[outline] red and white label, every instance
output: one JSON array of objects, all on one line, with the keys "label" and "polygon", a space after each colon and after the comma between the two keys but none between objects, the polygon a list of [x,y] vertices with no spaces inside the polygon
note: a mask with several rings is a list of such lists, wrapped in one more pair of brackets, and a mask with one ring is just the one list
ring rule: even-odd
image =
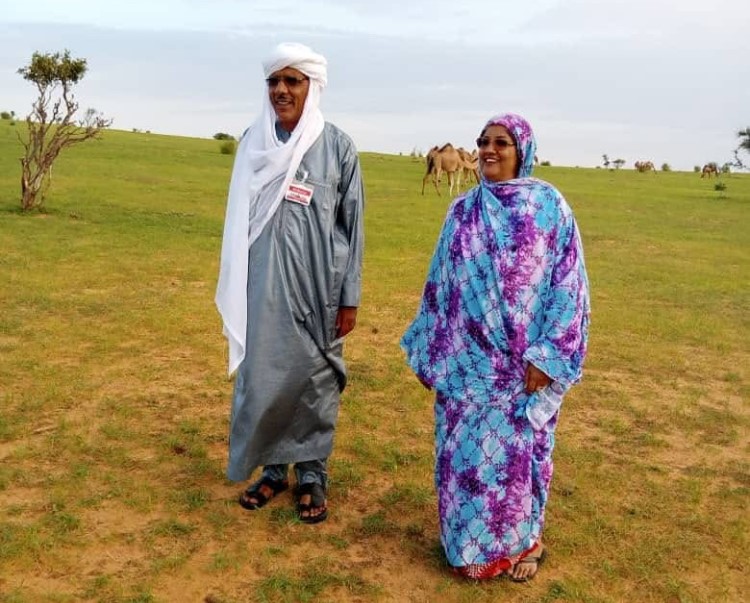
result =
[{"label": "red and white label", "polygon": [[314,190],[313,187],[307,186],[298,182],[294,181],[290,183],[290,184],[285,194],[284,198],[289,201],[297,203],[301,205],[308,206],[310,205]]}]

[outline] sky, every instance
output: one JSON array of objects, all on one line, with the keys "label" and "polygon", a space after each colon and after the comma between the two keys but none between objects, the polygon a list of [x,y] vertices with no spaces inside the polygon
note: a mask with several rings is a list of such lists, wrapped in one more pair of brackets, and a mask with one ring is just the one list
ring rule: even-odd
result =
[{"label": "sky", "polygon": [[529,0],[525,2],[464,0],[131,0],[117,3],[98,0],[0,0],[0,110],[28,114],[36,89],[16,72],[30,61],[32,53],[70,50],[73,57],[87,58],[88,72],[75,91],[82,108],[93,107],[114,120],[112,128],[204,137],[223,131],[237,136],[257,117],[266,88],[260,62],[278,42],[295,41],[307,44],[327,57],[329,81],[320,103],[324,116],[351,135],[360,151],[408,154],[448,142],[469,148],[487,120],[499,112],[517,112],[528,119],[536,134],[539,158],[558,165],[591,167],[602,163],[602,154],[627,161],[648,160],[686,171],[710,161],[729,162],[738,141],[736,132],[750,126],[750,1],[741,0]]}]

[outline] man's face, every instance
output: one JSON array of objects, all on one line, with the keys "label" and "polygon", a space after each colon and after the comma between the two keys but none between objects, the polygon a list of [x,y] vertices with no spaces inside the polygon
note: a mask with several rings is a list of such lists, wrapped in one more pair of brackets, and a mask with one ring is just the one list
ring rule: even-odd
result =
[{"label": "man's face", "polygon": [[272,73],[267,79],[269,97],[273,108],[282,127],[288,132],[293,131],[301,117],[310,86],[309,78],[295,68],[287,67]]}]

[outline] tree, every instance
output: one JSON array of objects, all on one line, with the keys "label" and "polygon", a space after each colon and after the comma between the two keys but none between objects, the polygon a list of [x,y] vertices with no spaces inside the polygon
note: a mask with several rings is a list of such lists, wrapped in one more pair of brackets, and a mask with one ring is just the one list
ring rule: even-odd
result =
[{"label": "tree", "polygon": [[27,131],[25,138],[17,133],[25,151],[24,157],[20,158],[22,168],[21,185],[21,206],[23,211],[41,208],[44,201],[44,194],[50,184],[53,164],[63,149],[100,136],[102,130],[112,124],[112,119],[106,119],[94,109],[88,109],[77,123],[74,118],[79,106],[71,90],[85,75],[87,68],[86,59],[72,59],[69,51],[65,49],[64,53],[44,54],[34,51],[30,64],[17,70],[18,74],[37,87],[38,96],[32,105],[32,112],[26,117]]},{"label": "tree", "polygon": [[740,130],[737,134],[740,139],[740,143],[738,148],[746,151],[750,154],[750,127]]},{"label": "tree", "polygon": [[613,161],[612,160],[612,164],[616,167],[615,168],[619,170],[626,162],[624,159],[619,158]]},{"label": "tree", "polygon": [[738,147],[733,152],[734,158],[735,160],[733,165],[740,169],[745,169],[746,167],[741,158],[739,153],[742,149],[750,154],[750,127],[748,127],[743,130],[738,131],[737,135],[740,140]]}]

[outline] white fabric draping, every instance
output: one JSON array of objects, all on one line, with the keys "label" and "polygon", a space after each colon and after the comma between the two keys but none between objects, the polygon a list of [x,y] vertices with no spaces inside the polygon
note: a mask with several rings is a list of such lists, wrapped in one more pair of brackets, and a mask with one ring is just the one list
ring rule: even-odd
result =
[{"label": "white fabric draping", "polygon": [[310,78],[310,86],[300,120],[286,143],[279,140],[275,126],[277,119],[268,94],[264,94],[261,113],[242,138],[238,147],[229,188],[221,255],[220,270],[215,300],[223,321],[223,332],[228,341],[229,353],[228,374],[233,374],[244,358],[246,350],[248,251],[276,211],[305,154],[323,131],[324,121],[319,105],[322,89],[327,85],[327,60],[307,47],[296,43],[284,43],[277,46],[263,64],[265,77],[285,67],[295,68]]}]

